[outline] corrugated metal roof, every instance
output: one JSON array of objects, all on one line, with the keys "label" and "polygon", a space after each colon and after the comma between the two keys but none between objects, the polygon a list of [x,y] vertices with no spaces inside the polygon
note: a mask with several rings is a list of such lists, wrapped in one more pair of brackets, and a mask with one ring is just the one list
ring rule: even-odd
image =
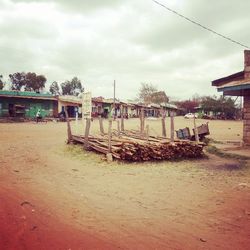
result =
[{"label": "corrugated metal roof", "polygon": [[41,99],[47,99],[56,100],[56,97],[54,95],[47,93],[40,93],[25,91],[14,91],[0,90],[0,96],[9,97],[17,97],[24,98]]},{"label": "corrugated metal roof", "polygon": [[62,95],[64,96],[59,96],[58,99],[63,102],[66,102],[76,104],[80,104],[82,103],[82,99],[74,96],[66,95]]},{"label": "corrugated metal roof", "polygon": [[219,92],[224,91],[222,92],[226,91],[230,91],[241,90],[249,90],[250,88],[250,82],[247,83],[235,85],[224,86],[226,85],[222,86],[224,87],[218,88],[218,90]]},{"label": "corrugated metal roof", "polygon": [[176,105],[168,103],[161,103],[161,106],[164,107],[172,109],[178,109],[178,107]]},{"label": "corrugated metal roof", "polygon": [[40,93],[25,91],[13,91],[1,90],[0,93],[0,95],[4,95],[19,96],[30,96],[45,97],[54,97],[54,95],[47,93]]},{"label": "corrugated metal roof", "polygon": [[235,81],[244,79],[244,74],[245,72],[243,71],[239,71],[241,72],[238,72],[228,76],[214,80],[212,82],[212,86],[215,86],[220,87],[222,85]]}]

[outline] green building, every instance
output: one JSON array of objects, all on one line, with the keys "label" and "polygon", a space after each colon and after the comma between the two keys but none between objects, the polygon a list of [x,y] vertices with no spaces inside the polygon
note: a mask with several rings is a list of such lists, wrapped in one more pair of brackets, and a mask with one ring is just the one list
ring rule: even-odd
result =
[{"label": "green building", "polygon": [[34,118],[39,108],[40,109],[42,117],[50,117],[57,116],[58,112],[58,102],[56,97],[50,94],[43,94],[34,92],[20,91],[10,91],[0,90],[0,117],[17,117]]}]

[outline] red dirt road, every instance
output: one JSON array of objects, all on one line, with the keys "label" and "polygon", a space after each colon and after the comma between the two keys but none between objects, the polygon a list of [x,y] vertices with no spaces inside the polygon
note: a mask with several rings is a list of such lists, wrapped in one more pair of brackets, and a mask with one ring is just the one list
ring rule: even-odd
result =
[{"label": "red dirt road", "polygon": [[[95,236],[81,230],[76,229],[71,226],[64,223],[47,212],[48,208],[46,207],[44,211],[40,205],[38,208],[31,203],[24,201],[23,197],[15,193],[11,190],[3,189],[1,186],[0,201],[0,217],[1,221],[0,230],[0,249],[11,249],[15,250],[22,249],[111,249],[115,246]],[[28,200],[32,200],[30,195]]]},{"label": "red dirt road", "polygon": [[81,151],[78,147],[69,147],[64,144],[65,138],[66,124],[46,123],[48,124],[0,124],[0,221],[0,249],[135,249],[249,249],[250,243],[250,169],[249,162],[239,162],[211,156],[207,159],[193,161],[129,164],[116,162],[109,164],[102,160],[102,156]]}]

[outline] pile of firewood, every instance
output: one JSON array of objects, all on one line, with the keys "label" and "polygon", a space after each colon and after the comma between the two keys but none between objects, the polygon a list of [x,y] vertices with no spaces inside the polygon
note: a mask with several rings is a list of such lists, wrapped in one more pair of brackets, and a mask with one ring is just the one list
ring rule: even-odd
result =
[{"label": "pile of firewood", "polygon": [[[150,136],[146,137],[130,130],[129,132],[125,132],[117,134],[113,134],[111,142],[111,153],[114,158],[129,161],[139,161],[162,160],[169,160],[185,158],[200,158],[203,154],[203,148],[204,144],[181,140],[177,140],[173,142],[171,142],[166,138]],[[105,154],[109,153],[108,139],[107,134],[103,136],[88,136],[88,145],[89,149]],[[80,136],[72,135],[72,143],[80,143],[84,144],[85,140],[84,136]]]}]

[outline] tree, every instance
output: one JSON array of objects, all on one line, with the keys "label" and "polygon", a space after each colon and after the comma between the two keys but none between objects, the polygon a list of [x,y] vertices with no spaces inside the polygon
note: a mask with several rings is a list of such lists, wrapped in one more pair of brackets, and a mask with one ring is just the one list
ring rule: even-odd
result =
[{"label": "tree", "polygon": [[151,84],[143,83],[141,83],[141,86],[139,90],[139,99],[141,99],[144,103],[149,104],[151,101],[152,103],[152,94],[156,92],[157,92],[157,88]]},{"label": "tree", "polygon": [[159,92],[155,92],[151,94],[151,102],[157,104],[166,103],[170,100],[169,99],[166,94],[165,91],[157,91]]},{"label": "tree", "polygon": [[85,90],[83,89],[85,88],[83,88],[80,80],[76,77],[75,77],[70,81],[66,81],[61,84],[62,92],[63,95],[71,95],[76,96]]},{"label": "tree", "polygon": [[60,95],[60,91],[58,83],[56,81],[52,82],[52,84],[50,86],[50,90],[49,88],[50,93],[56,95]]},{"label": "tree", "polygon": [[46,80],[45,76],[41,75],[36,75],[36,73],[34,73],[28,72],[27,74],[24,72],[16,72],[18,73],[10,74],[9,77],[12,84],[11,89],[20,91],[22,88],[23,87],[25,91],[33,91],[38,92],[45,87]]},{"label": "tree", "polygon": [[38,92],[44,88],[47,80],[44,75],[36,75],[36,73],[34,73],[28,72],[25,77],[26,82],[25,87],[25,91],[33,91]]},{"label": "tree", "polygon": [[25,86],[26,83],[25,78],[26,74],[23,72],[16,72],[18,73],[10,74],[9,76],[11,83],[11,89],[14,90],[20,91],[23,86]]},{"label": "tree", "polygon": [[4,86],[4,82],[2,80],[3,76],[1,74],[0,76],[0,90],[2,90]]},{"label": "tree", "polygon": [[195,112],[195,108],[199,106],[199,102],[198,102],[194,100],[186,100],[184,101],[180,101],[175,103],[178,108],[183,109],[186,113]]},{"label": "tree", "polygon": [[215,115],[219,115],[223,118],[231,119],[234,118],[237,112],[237,108],[232,98],[228,97],[221,96],[220,98],[206,96],[202,98],[201,104],[201,108],[206,112],[212,111]]},{"label": "tree", "polygon": [[237,111],[237,108],[234,101],[231,97],[226,97],[222,96],[218,99],[217,100],[217,109],[221,116],[221,118],[230,119],[234,119],[236,115]]},{"label": "tree", "polygon": [[202,97],[201,103],[200,105],[203,111],[208,112],[213,111],[215,113],[221,112],[221,107],[219,102],[218,102],[216,97],[214,95],[213,97],[209,96],[206,96]]}]

